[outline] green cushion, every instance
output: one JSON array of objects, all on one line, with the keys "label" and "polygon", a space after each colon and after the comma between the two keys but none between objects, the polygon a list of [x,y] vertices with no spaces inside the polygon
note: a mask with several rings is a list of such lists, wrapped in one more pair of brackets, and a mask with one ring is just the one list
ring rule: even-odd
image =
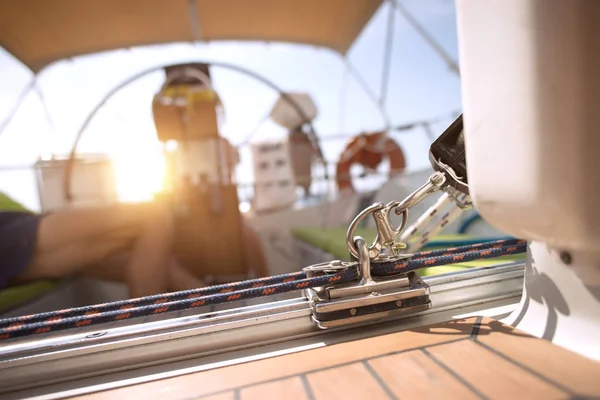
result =
[{"label": "green cushion", "polygon": [[[348,261],[350,258],[346,245],[346,229],[342,228],[292,228],[292,236],[303,241],[331,254],[337,259]],[[427,276],[456,271],[470,268],[487,266],[496,264],[500,261],[510,261],[524,259],[525,254],[515,254],[496,258],[488,260],[480,260],[436,267],[423,268],[419,270],[419,274],[423,276]],[[457,234],[452,235],[441,235],[433,237],[427,249],[431,250],[450,247],[454,243],[458,245],[462,244],[466,240],[478,239],[470,235]],[[368,242],[373,240],[376,236],[376,232],[375,228],[358,228],[355,235],[364,237]]]},{"label": "green cushion", "polygon": [[[37,297],[51,289],[57,284],[53,281],[47,280],[43,280],[21,285],[8,287],[0,290],[0,311],[12,307],[16,306]],[[34,213],[4,193],[0,192],[0,211],[21,211]]]},{"label": "green cushion", "polygon": [[1,192],[0,193],[0,211],[17,211],[30,212],[31,214],[31,211],[5,194]]},{"label": "green cushion", "polygon": [[4,310],[16,306],[41,295],[55,287],[56,283],[48,280],[44,280],[22,285],[8,287],[0,291],[0,310]]}]

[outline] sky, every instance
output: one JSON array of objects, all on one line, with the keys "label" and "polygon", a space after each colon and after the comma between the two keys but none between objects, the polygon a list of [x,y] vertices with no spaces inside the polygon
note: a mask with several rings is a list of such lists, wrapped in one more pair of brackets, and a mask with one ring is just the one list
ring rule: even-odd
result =
[{"label": "sky", "polygon": [[[38,77],[38,86],[46,105],[46,110],[34,91],[28,95],[10,124],[0,136],[0,189],[34,210],[40,210],[35,175],[30,167],[42,154],[68,154],[78,129],[91,111],[113,87],[140,71],[167,63],[193,61],[218,61],[242,66],[271,80],[286,91],[310,93],[320,113],[313,124],[323,143],[322,147],[327,160],[335,164],[345,144],[345,139],[327,140],[328,136],[351,135],[383,128],[385,123],[382,113],[354,76],[348,73],[344,57],[329,50],[310,46],[272,43],[215,42],[211,43],[187,43],[144,47],[84,56],[51,64]],[[152,73],[119,91],[96,115],[80,141],[79,152],[106,153],[115,159],[120,177],[116,184],[123,200],[135,200],[138,194],[129,190],[141,185],[147,188],[156,184],[160,169],[159,149],[150,109],[152,97],[163,82],[164,74]],[[395,16],[394,43],[385,111],[394,125],[444,116],[440,122],[431,127],[437,136],[452,122],[452,114],[461,110],[460,79],[416,32],[399,13]],[[277,98],[277,93],[249,77],[221,68],[213,68],[211,72],[215,88],[223,100],[226,117],[220,133],[234,144],[241,143],[270,110]],[[347,55],[349,61],[375,94],[380,95],[388,5],[384,3],[363,31]],[[401,2],[454,59],[458,60],[455,7],[453,0],[401,0]],[[22,90],[30,83],[33,74],[0,47],[0,124],[8,114]],[[409,170],[417,170],[428,166],[427,152],[431,141],[423,129],[419,128],[405,133],[392,133],[392,137],[404,148]],[[240,148],[242,161],[237,170],[238,182],[251,182],[253,178],[249,148]],[[255,134],[253,142],[283,137],[286,132],[272,122],[266,122]],[[361,182],[363,188],[376,187],[384,179],[372,177]]]}]

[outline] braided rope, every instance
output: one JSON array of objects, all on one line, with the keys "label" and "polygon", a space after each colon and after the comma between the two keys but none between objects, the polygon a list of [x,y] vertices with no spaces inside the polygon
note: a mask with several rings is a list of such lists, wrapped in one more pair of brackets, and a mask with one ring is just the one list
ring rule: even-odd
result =
[{"label": "braided rope", "polygon": [[[357,262],[344,271],[334,274],[328,274],[307,278],[305,272],[300,272],[192,290],[92,306],[0,320],[0,340],[62,330],[160,314],[167,312],[187,310],[208,305],[230,303],[236,301],[263,297],[331,284],[339,284],[349,282],[358,278]],[[399,258],[380,262],[372,261],[372,275],[381,276],[408,272],[417,269],[454,263],[493,258],[511,254],[526,252],[526,241],[510,239],[464,246],[454,248],[416,253],[409,258]]]},{"label": "braided rope", "polygon": [[[422,249],[432,238],[439,233],[449,224],[458,218],[463,211],[453,200],[449,193],[444,193],[435,204],[426,211],[409,227],[400,235],[398,242],[406,243],[405,253]],[[449,207],[448,211],[441,216],[437,223],[433,224],[431,223],[444,209]]]},{"label": "braided rope", "polygon": [[238,290],[264,287],[279,283],[283,283],[290,282],[306,278],[305,272],[295,272],[292,273],[218,285],[189,290],[160,294],[106,303],[61,310],[41,313],[33,315],[14,317],[12,318],[0,319],[0,328],[4,328],[13,323],[25,320],[29,322],[34,322],[43,321],[53,317],[68,318],[68,317],[97,314],[117,310],[122,310],[140,307],[147,305],[171,302],[222,293],[228,293]]},{"label": "braided rope", "polygon": [[453,205],[440,219],[437,224],[424,231],[416,242],[411,242],[407,243],[407,247],[406,251],[411,251],[418,250],[424,247],[431,239],[433,237],[439,234],[447,225],[451,223],[458,218],[463,211],[462,209],[455,205]]},{"label": "braided rope", "polygon": [[405,229],[399,237],[398,240],[400,242],[407,242],[413,237],[421,234],[425,227],[431,223],[431,222],[440,211],[441,210],[451,204],[452,204],[452,199],[448,193],[444,193],[438,200],[436,203],[435,203],[428,209],[410,226]]}]

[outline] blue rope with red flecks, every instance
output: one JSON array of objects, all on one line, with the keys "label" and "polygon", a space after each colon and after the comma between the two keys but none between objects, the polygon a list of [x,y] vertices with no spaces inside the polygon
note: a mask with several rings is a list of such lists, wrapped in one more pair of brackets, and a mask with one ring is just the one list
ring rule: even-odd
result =
[{"label": "blue rope with red flecks", "polygon": [[[169,312],[186,310],[209,305],[221,304],[296,291],[309,288],[349,282],[358,278],[358,269],[351,265],[345,271],[325,274],[308,278],[304,271],[184,291],[163,294],[109,303],[43,313],[0,320],[0,340],[26,336],[147,316]],[[526,240],[510,239],[475,244],[446,249],[420,252],[408,257],[371,262],[372,276],[383,276],[409,272],[417,269],[499,257],[526,252]]]}]

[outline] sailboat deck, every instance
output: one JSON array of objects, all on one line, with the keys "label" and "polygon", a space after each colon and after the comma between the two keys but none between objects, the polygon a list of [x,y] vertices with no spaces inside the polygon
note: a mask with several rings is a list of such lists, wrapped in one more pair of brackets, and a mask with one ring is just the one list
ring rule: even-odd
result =
[{"label": "sailboat deck", "polygon": [[131,398],[192,399],[214,400],[283,398],[287,400],[304,399],[338,399],[359,398],[369,399],[422,398],[499,399],[512,398],[543,399],[600,398],[600,364],[553,345],[547,341],[532,337],[492,319],[484,318],[469,318],[400,332],[332,345],[304,351],[92,394],[84,397],[88,399]]}]

